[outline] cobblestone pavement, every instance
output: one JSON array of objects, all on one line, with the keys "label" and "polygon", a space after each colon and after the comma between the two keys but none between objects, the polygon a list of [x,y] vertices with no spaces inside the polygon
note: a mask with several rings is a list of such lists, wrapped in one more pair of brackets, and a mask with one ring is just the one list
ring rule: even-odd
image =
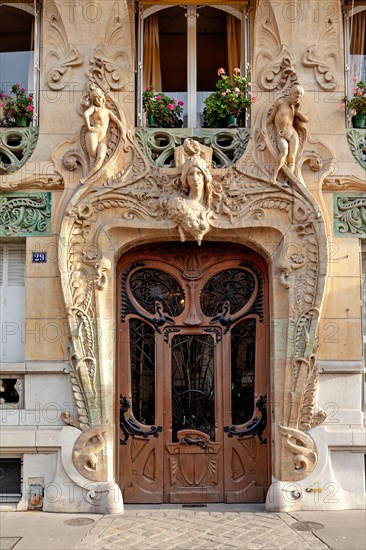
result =
[{"label": "cobblestone pavement", "polygon": [[124,515],[105,516],[92,528],[84,539],[77,545],[75,550],[134,550],[157,549],[161,550],[206,549],[238,549],[255,550],[264,549],[273,550],[278,549],[299,550],[312,549],[316,550],[329,549],[313,532],[296,531],[292,527],[298,522],[287,513],[267,513],[261,508],[254,512],[243,511],[239,506],[229,506],[227,512],[222,505],[219,510],[213,505],[208,505],[204,511],[188,510],[181,507],[153,509],[144,509],[126,506]]}]

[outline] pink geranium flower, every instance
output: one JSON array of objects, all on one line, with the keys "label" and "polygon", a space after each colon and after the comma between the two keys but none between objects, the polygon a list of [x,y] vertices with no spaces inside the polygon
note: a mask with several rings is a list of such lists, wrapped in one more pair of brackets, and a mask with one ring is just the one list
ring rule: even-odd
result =
[{"label": "pink geranium flower", "polygon": [[225,74],[225,69],[221,68],[219,68],[217,73],[219,77],[220,76]]},{"label": "pink geranium flower", "polygon": [[171,103],[170,102],[167,106],[168,109],[173,110],[174,110],[174,105]]},{"label": "pink geranium flower", "polygon": [[157,100],[161,100],[163,98],[161,97],[163,96],[160,95],[156,96],[156,98]]},{"label": "pink geranium flower", "polygon": [[241,74],[240,73],[240,68],[234,68],[233,71],[235,75]]},{"label": "pink geranium flower", "polygon": [[178,103],[178,105],[183,106],[184,104],[185,103],[181,100],[179,100]]}]

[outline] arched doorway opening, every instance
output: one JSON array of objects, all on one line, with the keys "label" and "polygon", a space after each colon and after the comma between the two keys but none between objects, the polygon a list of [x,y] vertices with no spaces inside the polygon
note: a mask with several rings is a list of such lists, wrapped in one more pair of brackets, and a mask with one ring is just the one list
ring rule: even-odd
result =
[{"label": "arched doorway opening", "polygon": [[181,502],[263,502],[269,485],[269,427],[266,421],[266,411],[269,401],[268,275],[265,261],[255,252],[243,246],[225,243],[203,243],[199,249],[195,243],[170,243],[140,246],[128,252],[119,261],[117,272],[118,333],[117,352],[117,392],[120,410],[119,483],[126,503]]}]

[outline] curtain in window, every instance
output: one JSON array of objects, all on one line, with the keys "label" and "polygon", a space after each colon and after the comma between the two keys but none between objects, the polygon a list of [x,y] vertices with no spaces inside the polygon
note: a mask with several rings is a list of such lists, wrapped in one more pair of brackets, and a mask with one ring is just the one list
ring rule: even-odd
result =
[{"label": "curtain in window", "polygon": [[227,13],[227,38],[228,60],[228,73],[231,77],[234,68],[240,68],[241,56],[241,21],[237,18]]},{"label": "curtain in window", "polygon": [[158,14],[153,14],[144,21],[144,46],[143,57],[143,89],[150,85],[154,85],[156,91],[162,91],[161,67],[160,60],[159,33]]},{"label": "curtain in window", "polygon": [[30,92],[34,93],[35,91],[35,77],[34,58],[35,36],[35,18],[33,18],[31,30],[30,40],[30,44],[29,48],[30,52],[30,57],[28,73],[28,80],[27,91]]},{"label": "curtain in window", "polygon": [[366,27],[366,10],[363,11],[356,14],[352,17],[351,22],[350,51],[351,55],[359,55],[364,54],[365,41]]}]

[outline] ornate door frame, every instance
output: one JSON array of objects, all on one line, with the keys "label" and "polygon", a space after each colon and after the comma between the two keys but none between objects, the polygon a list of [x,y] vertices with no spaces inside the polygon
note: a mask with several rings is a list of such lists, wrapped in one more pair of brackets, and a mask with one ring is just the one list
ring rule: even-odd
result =
[{"label": "ornate door frame", "polygon": [[[245,152],[235,166],[205,172],[205,183],[213,188],[212,193],[201,206],[202,228],[197,234],[198,243],[201,239],[241,243],[259,252],[268,264],[271,301],[270,306],[272,323],[270,360],[271,364],[273,426],[272,471],[276,480],[301,482],[315,469],[318,458],[315,443],[308,431],[325,419],[321,411],[316,415],[314,405],[317,386],[317,328],[323,300],[327,270],[327,242],[325,225],[319,206],[304,184],[284,166],[276,182],[264,159],[269,146],[265,123],[268,107],[264,107]],[[85,440],[98,434],[106,444],[88,457],[85,448],[80,459],[72,461],[80,475],[79,484],[87,486],[91,479],[101,484],[97,491],[107,491],[105,484],[115,479],[115,446],[111,427],[116,425],[114,406],[115,338],[113,313],[115,309],[115,267],[120,256],[127,250],[140,244],[168,240],[177,240],[194,219],[181,219],[175,215],[176,190],[180,183],[181,167],[158,169],[150,164],[141,151],[135,137],[128,133],[123,160],[120,149],[115,153],[121,168],[108,177],[104,171],[77,189],[67,204],[60,231],[59,266],[70,332],[70,374],[78,417],[76,422]],[[312,144],[302,152],[300,165],[329,154],[325,147]],[[319,162],[317,166],[320,180],[332,171],[331,161],[323,165]],[[271,505],[274,509],[283,506],[284,496],[280,490]],[[196,235],[189,229],[188,238]]]}]

